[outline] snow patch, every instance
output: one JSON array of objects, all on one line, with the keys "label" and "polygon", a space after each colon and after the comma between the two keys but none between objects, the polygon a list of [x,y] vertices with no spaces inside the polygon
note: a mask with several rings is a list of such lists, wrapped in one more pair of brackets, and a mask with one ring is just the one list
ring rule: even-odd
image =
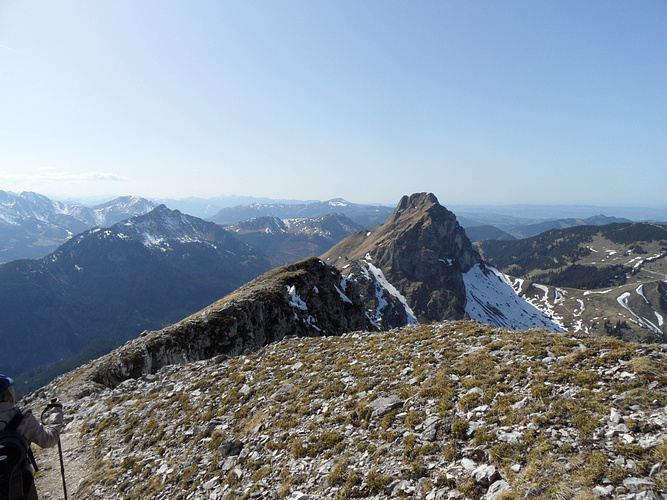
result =
[{"label": "snow patch", "polygon": [[[368,269],[373,275],[377,283],[378,283],[391,295],[397,298],[403,305],[408,317],[408,324],[417,324],[417,320],[414,313],[407,303],[405,298],[384,276],[382,270],[369,263],[368,265]],[[385,301],[378,292],[378,302],[384,302],[383,307],[387,305],[386,300]],[[381,308],[378,305],[378,312]]]},{"label": "snow patch", "polygon": [[339,286],[335,286],[335,288],[342,300],[345,302],[352,304],[352,301],[337,287]]},{"label": "snow patch", "polygon": [[641,317],[631,310],[628,303],[628,299],[631,295],[630,292],[625,292],[618,297],[617,298],[617,302],[624,308],[632,314],[636,319],[638,323],[658,334],[662,335],[660,328],[650,321],[645,318]]},{"label": "snow patch", "polygon": [[494,268],[483,264],[478,264],[463,275],[466,292],[466,311],[471,318],[501,327],[515,329],[546,328],[553,331],[565,331],[561,326],[534,305],[523,299],[517,294],[508,277]]},{"label": "snow patch", "polygon": [[297,293],[294,285],[290,286],[286,286],[289,295],[290,295],[291,299],[289,303],[292,306],[298,308],[302,310],[307,310],[308,308],[306,304],[300,297]]},{"label": "snow patch", "polygon": [[614,289],[608,289],[610,290],[594,291],[586,291],[582,294],[585,296],[591,294],[605,294],[610,292]]},{"label": "snow patch", "polygon": [[637,287],[636,292],[636,293],[640,295],[642,297],[646,304],[650,304],[649,300],[646,297],[644,293],[644,286],[645,285],[641,284]]}]

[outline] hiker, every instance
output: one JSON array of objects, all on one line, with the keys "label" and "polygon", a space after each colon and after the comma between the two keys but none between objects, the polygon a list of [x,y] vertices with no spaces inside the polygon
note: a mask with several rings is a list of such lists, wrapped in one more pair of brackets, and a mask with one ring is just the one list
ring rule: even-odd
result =
[{"label": "hiker", "polygon": [[[43,416],[44,425],[28,410],[21,410],[16,406],[17,402],[12,379],[0,373],[0,431],[6,429],[19,412],[23,415],[15,431],[27,442],[26,449],[32,442],[43,448],[53,447],[59,443],[61,429],[63,421],[63,415],[62,404],[56,399],[48,406],[47,411]],[[37,494],[32,473],[26,460],[23,476],[23,489],[24,493],[23,500],[37,500]]]}]

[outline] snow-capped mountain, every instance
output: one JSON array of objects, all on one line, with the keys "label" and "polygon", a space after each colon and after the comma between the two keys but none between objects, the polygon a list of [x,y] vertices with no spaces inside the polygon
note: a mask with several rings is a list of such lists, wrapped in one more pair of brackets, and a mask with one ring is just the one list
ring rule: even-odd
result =
[{"label": "snow-capped mountain", "polygon": [[154,202],[137,196],[123,196],[91,208],[97,226],[106,227],[131,217],[145,214],[154,209],[158,205]]},{"label": "snow-capped mountain", "polygon": [[127,218],[146,213],[157,206],[152,202],[135,196],[121,197],[91,208],[57,201],[33,192],[23,192],[19,194],[4,191],[0,191],[0,263],[23,258],[37,258],[45,256],[74,235],[96,226],[107,227]]},{"label": "snow-capped mountain", "polygon": [[283,219],[275,217],[260,217],[251,219],[229,226],[224,227],[233,232],[239,239],[248,243],[261,250],[271,258],[276,266],[292,263],[307,257],[320,255],[347,236],[364,228],[342,214],[329,214],[324,216],[311,218]]},{"label": "snow-capped mountain", "polygon": [[15,261],[0,265],[0,345],[0,371],[18,374],[29,368],[70,358],[88,347],[97,353],[105,346],[111,347],[137,335],[144,329],[158,328],[182,318],[222,297],[272,267],[269,259],[215,224],[159,206],[147,214],[118,223],[108,228],[94,228],[72,238],[52,253],[40,259]]},{"label": "snow-capped mountain", "polygon": [[392,211],[391,207],[354,204],[342,199],[333,199],[328,201],[296,204],[277,203],[273,204],[263,204],[257,203],[247,206],[240,206],[224,208],[209,220],[225,226],[235,224],[249,219],[268,216],[282,219],[313,218],[335,213],[342,214],[346,216],[356,223],[366,228],[373,228],[385,221],[387,217]]},{"label": "snow-capped mountain", "polygon": [[386,223],[371,231],[358,232],[342,241],[321,257],[324,261],[336,267],[363,290],[369,317],[378,328],[386,329],[417,322],[431,322],[468,317],[495,325],[515,329],[539,327],[560,330],[559,326],[541,311],[518,295],[507,280],[495,269],[483,263],[453,213],[441,205],[433,194],[421,193],[403,197]]}]

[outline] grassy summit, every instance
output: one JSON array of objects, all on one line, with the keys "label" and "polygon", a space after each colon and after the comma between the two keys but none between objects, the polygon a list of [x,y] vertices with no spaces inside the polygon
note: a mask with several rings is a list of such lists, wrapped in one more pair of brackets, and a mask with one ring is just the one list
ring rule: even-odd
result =
[{"label": "grassy summit", "polygon": [[[157,374],[128,380],[113,390],[65,376],[54,382],[69,400],[67,433],[87,444],[89,472],[79,486],[75,498],[171,499],[222,498],[295,498],[308,494],[315,498],[386,498],[392,495],[427,499],[454,498],[594,498],[594,494],[617,497],[642,491],[667,492],[667,346],[630,344],[607,338],[600,339],[539,331],[514,332],[462,321],[373,333],[357,332],[338,337],[284,339],[250,355],[163,367]],[[382,402],[392,403],[379,410]]]}]

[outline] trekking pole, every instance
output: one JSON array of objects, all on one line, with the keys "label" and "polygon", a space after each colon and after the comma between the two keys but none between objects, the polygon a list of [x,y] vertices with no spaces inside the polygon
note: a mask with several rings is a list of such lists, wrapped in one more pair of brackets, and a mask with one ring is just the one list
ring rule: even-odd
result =
[{"label": "trekking pole", "polygon": [[65,475],[65,473],[64,464],[61,441],[59,436],[58,444],[58,448],[60,460],[61,473],[63,485],[64,499],[64,500],[68,500]]},{"label": "trekking pole", "polygon": [[[58,447],[60,463],[61,473],[63,485],[64,500],[68,500],[64,464],[62,448],[60,437],[58,435]],[[57,398],[53,398],[50,402],[45,409],[42,414],[42,422],[45,413],[51,408],[58,407],[62,408],[62,404],[58,403]]]}]

